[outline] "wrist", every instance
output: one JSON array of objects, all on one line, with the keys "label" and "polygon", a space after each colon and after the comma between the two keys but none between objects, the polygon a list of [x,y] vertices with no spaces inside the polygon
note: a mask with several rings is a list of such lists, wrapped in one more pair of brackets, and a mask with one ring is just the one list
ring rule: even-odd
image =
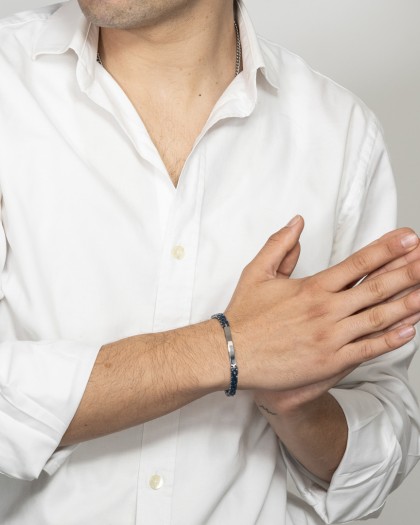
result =
[{"label": "wrist", "polygon": [[297,421],[311,417],[315,417],[328,406],[330,405],[332,396],[326,392],[315,398],[310,400],[300,400],[298,396],[292,391],[277,392],[267,391],[257,391],[254,396],[254,401],[262,413],[266,416],[272,416],[289,422],[293,421]]},{"label": "wrist", "polygon": [[217,320],[211,318],[210,320],[178,330],[180,337],[187,337],[189,350],[189,367],[194,379],[195,386],[205,394],[219,391],[224,391],[230,385],[230,373],[229,362],[224,334]]}]

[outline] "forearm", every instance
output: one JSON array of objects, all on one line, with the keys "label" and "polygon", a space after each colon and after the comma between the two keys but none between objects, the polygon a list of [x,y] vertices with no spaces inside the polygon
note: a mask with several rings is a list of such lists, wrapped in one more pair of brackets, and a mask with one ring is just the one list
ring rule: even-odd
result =
[{"label": "forearm", "polygon": [[279,411],[275,402],[267,398],[256,399],[258,407],[267,419],[279,438],[293,457],[315,476],[325,481],[330,481],[344,454],[347,442],[347,423],[343,412],[339,404],[330,394],[326,393],[317,399],[299,408],[289,411]]},{"label": "forearm", "polygon": [[79,407],[61,442],[61,446],[74,444],[140,424],[168,413],[211,392],[224,389],[229,383],[229,371],[227,355],[223,335],[216,321],[207,322],[168,332],[138,336],[115,342],[104,346],[99,353]]}]

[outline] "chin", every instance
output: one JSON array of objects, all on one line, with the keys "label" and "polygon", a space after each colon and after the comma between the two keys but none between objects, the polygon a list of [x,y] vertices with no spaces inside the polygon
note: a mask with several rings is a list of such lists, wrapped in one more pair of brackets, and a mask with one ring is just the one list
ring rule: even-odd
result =
[{"label": "chin", "polygon": [[192,0],[78,0],[80,6],[88,21],[97,26],[119,29],[131,29],[153,25],[178,13],[190,4]]},{"label": "chin", "polygon": [[133,6],[129,4],[139,3],[132,0],[78,0],[80,6],[88,21],[98,26],[107,27],[124,27],[133,22]]}]

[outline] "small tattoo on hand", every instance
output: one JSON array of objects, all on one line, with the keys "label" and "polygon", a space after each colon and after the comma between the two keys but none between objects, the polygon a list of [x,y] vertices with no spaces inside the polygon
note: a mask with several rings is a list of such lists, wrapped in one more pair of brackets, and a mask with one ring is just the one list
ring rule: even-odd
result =
[{"label": "small tattoo on hand", "polygon": [[270,415],[272,415],[276,416],[278,414],[276,413],[271,411],[266,407],[263,405],[258,405],[259,409],[260,408],[266,412]]}]

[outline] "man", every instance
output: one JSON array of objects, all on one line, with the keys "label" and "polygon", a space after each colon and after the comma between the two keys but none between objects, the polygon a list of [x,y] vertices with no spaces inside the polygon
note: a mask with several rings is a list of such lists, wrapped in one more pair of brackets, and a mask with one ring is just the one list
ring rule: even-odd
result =
[{"label": "man", "polygon": [[[1,25],[0,187],[2,192],[0,405],[0,518],[5,525],[148,524],[297,524],[350,520],[378,513],[388,494],[414,465],[419,453],[418,410],[407,383],[406,369],[413,352],[414,324],[420,319],[419,239],[410,229],[398,230],[372,242],[393,226],[395,211],[394,185],[378,124],[369,111],[349,94],[279,47],[256,38],[243,5],[224,0],[76,0],[8,18]],[[286,472],[293,477],[303,500],[287,495]]]}]

